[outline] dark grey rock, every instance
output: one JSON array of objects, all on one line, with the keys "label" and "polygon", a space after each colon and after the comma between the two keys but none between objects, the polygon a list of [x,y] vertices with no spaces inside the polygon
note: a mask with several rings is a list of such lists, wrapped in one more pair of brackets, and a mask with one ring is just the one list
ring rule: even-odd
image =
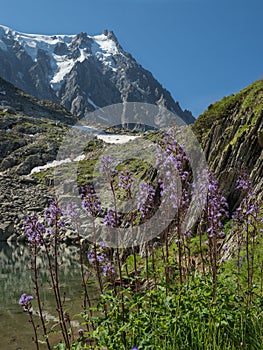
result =
[{"label": "dark grey rock", "polygon": [[6,241],[14,232],[14,223],[12,222],[7,221],[0,224],[0,241]]}]

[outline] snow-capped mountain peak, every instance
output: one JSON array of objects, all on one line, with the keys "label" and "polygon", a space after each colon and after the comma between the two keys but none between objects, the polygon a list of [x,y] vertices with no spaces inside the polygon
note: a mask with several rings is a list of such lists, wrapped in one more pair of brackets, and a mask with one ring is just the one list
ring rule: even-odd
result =
[{"label": "snow-capped mountain peak", "polygon": [[187,111],[183,112],[171,96],[153,77],[151,73],[144,69],[135,61],[131,55],[123,50],[113,32],[106,30],[101,34],[93,36],[83,33],[72,35],[53,35],[27,34],[16,31],[4,26],[0,26],[0,76],[25,91],[39,98],[52,100],[60,103],[73,113],[80,117],[97,108],[124,101],[143,102],[161,104],[181,116],[189,122],[193,122],[193,116]]},{"label": "snow-capped mountain peak", "polygon": [[[92,56],[110,68],[116,71],[116,67],[114,62],[111,57],[120,53],[117,47],[116,42],[104,34],[93,36],[84,35],[91,43],[91,50],[87,50],[87,48],[79,48],[79,55],[73,55],[73,52],[76,50],[75,45],[79,35],[51,35],[27,34],[15,31],[5,26],[0,26],[0,48],[7,50],[7,46],[6,39],[12,39],[20,45],[31,58],[33,62],[37,62],[39,50],[42,50],[49,56],[52,69],[52,72],[49,76],[50,87],[57,91],[60,87],[64,77],[68,74],[77,62],[82,62],[86,59],[89,60]],[[61,54],[61,48],[64,49],[65,54]],[[56,52],[60,49],[60,53]]]}]

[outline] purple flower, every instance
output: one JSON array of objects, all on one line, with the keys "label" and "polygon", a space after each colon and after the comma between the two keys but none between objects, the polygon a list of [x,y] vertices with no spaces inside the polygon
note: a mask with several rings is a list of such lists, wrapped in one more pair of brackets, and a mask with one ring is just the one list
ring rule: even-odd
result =
[{"label": "purple flower", "polygon": [[82,207],[86,210],[93,216],[95,217],[99,215],[101,212],[102,211],[101,206],[100,198],[97,195],[93,187],[92,186],[88,186],[86,187],[82,187],[81,191],[82,203]]},{"label": "purple flower", "polygon": [[223,239],[224,235],[222,231],[223,225],[221,220],[225,217],[229,215],[227,209],[228,205],[226,200],[224,196],[222,196],[221,192],[218,186],[218,182],[212,174],[208,174],[208,181],[207,204],[204,210],[204,214],[207,224],[207,229],[208,237],[211,238],[217,236]]},{"label": "purple flower", "polygon": [[106,254],[104,252],[100,251],[96,251],[96,255],[95,252],[95,250],[91,250],[93,251],[89,251],[87,254],[88,259],[91,264],[94,264],[96,261],[97,259],[97,262],[101,263],[105,261],[106,259]]},{"label": "purple flower", "polygon": [[238,179],[237,182],[237,187],[235,188],[240,189],[244,191],[251,189],[252,183],[248,175],[249,174],[243,174],[243,177]]},{"label": "purple flower", "polygon": [[97,255],[97,260],[100,264],[101,263],[105,260],[106,256],[106,254],[101,252],[100,251]]},{"label": "purple flower", "polygon": [[84,335],[84,331],[81,327],[78,331],[80,337],[83,337]]},{"label": "purple flower", "polygon": [[112,262],[108,262],[106,265],[102,266],[102,268],[104,276],[107,276],[109,274],[114,274],[115,272],[114,264]]},{"label": "purple flower", "polygon": [[141,182],[139,188],[138,201],[137,205],[137,209],[141,212],[143,217],[145,217],[147,212],[153,207],[153,200],[155,195],[155,191],[153,187],[149,184],[144,182]]},{"label": "purple flower", "polygon": [[106,248],[107,247],[108,247],[107,243],[104,241],[100,241],[99,243],[99,247],[102,249]]},{"label": "purple flower", "polygon": [[29,216],[25,219],[25,223],[23,227],[26,234],[27,234],[28,240],[30,243],[35,244],[40,244],[43,242],[43,238],[45,233],[45,229],[44,225],[40,222],[38,221],[38,217],[34,214],[30,216]]},{"label": "purple flower", "polygon": [[138,348],[136,347],[134,347],[130,350],[138,350]]},{"label": "purple flower", "polygon": [[233,217],[234,221],[234,225],[238,226],[239,228],[243,226],[246,231],[247,226],[252,226],[255,235],[256,227],[260,226],[257,223],[261,222],[262,218],[262,210],[256,194],[254,191],[251,180],[248,174],[242,174],[241,178],[237,180],[238,186],[236,187],[243,191],[244,196],[239,206],[236,210],[232,217]]},{"label": "purple flower", "polygon": [[19,300],[19,304],[25,307],[27,307],[31,300],[33,300],[33,296],[29,295],[28,295],[25,293],[23,293],[20,298]]},{"label": "purple flower", "polygon": [[104,222],[104,225],[108,226],[114,228],[112,227],[117,227],[118,223],[118,215],[114,210],[110,209],[109,209],[107,213],[104,217],[103,224]]},{"label": "purple flower", "polygon": [[77,220],[80,214],[80,209],[78,207],[75,203],[71,203],[66,206],[62,208],[63,214],[64,215],[72,220],[73,222]]},{"label": "purple flower", "polygon": [[[158,181],[161,189],[162,202],[170,206],[171,204],[174,209],[178,209],[181,204],[186,208],[190,203],[189,199],[190,193],[188,188],[189,184],[187,181],[189,177],[190,173],[186,169],[189,162],[189,158],[187,157],[183,146],[178,143],[173,132],[167,132],[165,141],[162,148],[158,146],[157,149],[157,153],[156,164],[158,168],[158,172],[161,174]],[[182,191],[182,183],[187,190],[187,195],[181,193]]]},{"label": "purple flower", "polygon": [[102,155],[100,159],[100,164],[99,171],[104,174],[107,179],[110,180],[114,172],[112,169],[114,160],[112,156],[108,154],[104,155]]},{"label": "purple flower", "polygon": [[93,264],[95,261],[95,255],[94,251],[91,251],[87,253],[87,256],[90,263]]},{"label": "purple flower", "polygon": [[131,198],[131,188],[132,184],[135,180],[136,179],[132,177],[132,172],[128,170],[125,170],[120,172],[118,177],[119,179],[118,186],[123,189],[126,193],[128,198]]},{"label": "purple flower", "polygon": [[44,214],[44,218],[47,226],[50,227],[56,224],[63,215],[62,209],[58,206],[58,204],[55,200],[51,200],[50,203],[49,207],[45,209]]},{"label": "purple flower", "polygon": [[52,199],[48,208],[45,209],[44,214],[44,222],[46,227],[46,231],[45,233],[47,238],[49,236],[50,238],[55,235],[60,235],[65,233],[66,231],[66,219],[64,215],[64,213],[61,207],[60,208],[57,201]]}]

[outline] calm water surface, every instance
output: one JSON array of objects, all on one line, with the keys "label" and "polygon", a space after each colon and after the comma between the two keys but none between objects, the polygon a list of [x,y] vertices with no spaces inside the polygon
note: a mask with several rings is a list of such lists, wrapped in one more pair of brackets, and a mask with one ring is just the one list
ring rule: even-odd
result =
[{"label": "calm water surface", "polygon": [[[34,287],[32,282],[31,259],[31,254],[30,250],[26,245],[20,244],[8,244],[4,242],[0,242],[0,350],[35,350],[35,345],[32,341],[32,327],[28,321],[28,315],[24,313],[22,308],[18,303],[21,293],[25,293],[34,295]],[[62,262],[60,278],[62,287],[62,293],[65,293],[65,307],[71,316],[80,313],[82,300],[81,293],[81,284],[79,260],[77,248],[65,245],[61,247],[61,258]],[[56,316],[55,305],[49,283],[47,282],[48,274],[46,267],[46,261],[40,258],[37,263],[40,268],[40,276],[42,284],[41,291],[44,301],[44,310],[52,321]],[[91,298],[96,297],[97,291],[94,286],[90,291]],[[74,321],[77,328],[78,326],[78,321],[77,317],[71,317]],[[59,341],[59,335],[55,335],[54,343]],[[39,320],[36,316],[36,321],[39,325]],[[47,349],[44,345],[41,349]],[[34,301],[33,306],[37,307]],[[50,320],[50,327],[53,323]]]}]

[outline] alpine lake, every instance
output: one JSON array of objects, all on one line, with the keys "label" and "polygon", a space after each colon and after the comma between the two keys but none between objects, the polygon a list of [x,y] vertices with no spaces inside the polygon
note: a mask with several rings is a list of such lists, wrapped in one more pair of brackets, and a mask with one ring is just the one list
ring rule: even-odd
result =
[{"label": "alpine lake", "polygon": [[[20,244],[0,242],[0,323],[1,335],[0,350],[34,350],[36,347],[32,339],[33,335],[33,328],[29,321],[29,316],[19,304],[19,299],[22,293],[24,293],[35,296],[35,291],[32,277],[33,275],[31,264],[32,254],[30,248],[25,244]],[[78,315],[82,310],[82,287],[78,249],[73,246],[62,245],[60,251],[60,275],[61,293],[64,303],[64,309],[70,316],[72,327],[76,336],[81,325],[82,319]],[[52,345],[58,344],[62,338],[58,331],[56,306],[49,280],[49,273],[47,267],[47,261],[41,257],[37,262],[39,273],[40,292],[43,302],[43,308],[49,329],[55,330],[50,335],[50,340]],[[32,302],[34,319],[36,324],[40,326],[38,332],[41,339],[42,331],[40,320],[37,314],[37,303],[34,299]],[[95,300],[98,293],[95,285],[92,284],[89,288],[90,296],[91,300]],[[46,345],[42,344],[39,349],[46,349]]]}]

